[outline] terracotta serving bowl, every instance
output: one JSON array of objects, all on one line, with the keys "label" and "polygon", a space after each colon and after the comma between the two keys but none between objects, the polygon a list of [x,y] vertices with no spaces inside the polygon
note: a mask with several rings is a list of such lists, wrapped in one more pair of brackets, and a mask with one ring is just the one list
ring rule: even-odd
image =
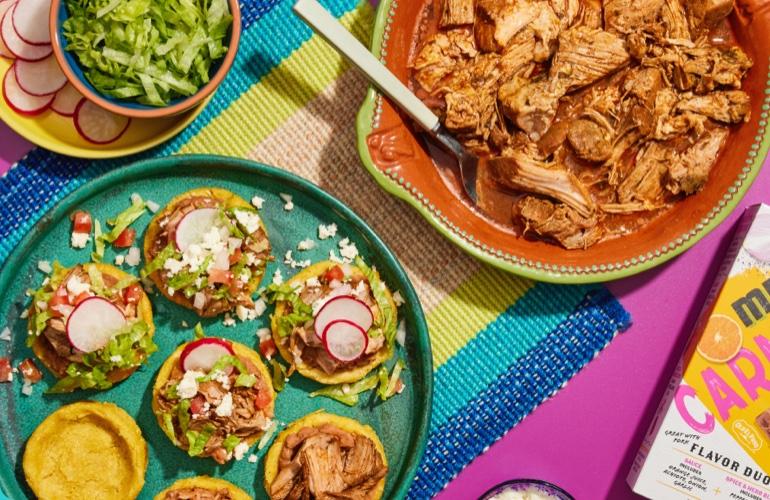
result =
[{"label": "terracotta serving bowl", "polygon": [[209,81],[192,96],[174,99],[167,105],[162,107],[146,105],[105,95],[94,88],[86,78],[74,54],[66,50],[66,42],[62,30],[62,24],[69,16],[64,0],[52,0],[49,21],[49,26],[53,51],[59,65],[70,83],[86,98],[100,107],[116,114],[136,118],[160,118],[174,116],[189,110],[200,104],[213,93],[226,76],[237,54],[242,27],[238,0],[228,0],[229,9],[233,19],[231,27],[228,31],[226,43],[228,49],[223,58],[211,65]]},{"label": "terracotta serving bowl", "polygon": [[[434,164],[425,141],[409,120],[372,88],[368,94],[358,116],[357,127],[359,153],[365,166],[385,190],[409,202],[437,229],[454,243],[477,258],[510,272],[540,280],[564,283],[584,283],[610,280],[632,275],[661,264],[689,248],[713,229],[734,209],[759,171],[770,146],[770,134],[767,128],[768,111],[770,107],[770,76],[768,72],[770,52],[770,0],[736,0],[735,9],[729,19],[739,44],[755,62],[743,83],[743,88],[752,98],[751,121],[734,129],[704,189],[698,194],[688,197],[641,229],[629,235],[602,242],[584,250],[566,250],[553,244],[517,237],[512,231],[481,216],[462,195],[457,173],[452,169],[440,169]],[[408,64],[415,49],[422,12],[432,0],[383,0],[379,5],[371,51],[404,82],[408,82]]]}]

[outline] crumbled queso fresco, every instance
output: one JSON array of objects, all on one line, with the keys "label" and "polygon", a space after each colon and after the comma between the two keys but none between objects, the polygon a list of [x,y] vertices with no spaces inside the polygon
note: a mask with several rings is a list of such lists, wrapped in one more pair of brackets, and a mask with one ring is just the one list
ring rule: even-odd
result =
[{"label": "crumbled queso fresco", "polygon": [[294,209],[293,199],[292,195],[291,195],[284,193],[280,193],[279,195],[283,200],[285,203],[283,208],[287,211],[290,211]]},{"label": "crumbled queso fresco", "polygon": [[312,239],[308,238],[307,239],[300,241],[297,246],[297,250],[301,251],[305,251],[312,250],[316,246],[315,242]]},{"label": "crumbled queso fresco", "polygon": [[324,240],[335,237],[338,229],[336,224],[333,223],[328,225],[319,225],[318,230],[318,237],[320,240]]},{"label": "crumbled queso fresco", "polygon": [[77,248],[81,249],[86,247],[90,240],[90,234],[88,233],[73,232],[71,235],[71,245],[73,248]]},{"label": "crumbled queso fresco", "polygon": [[264,201],[266,201],[264,199],[256,195],[254,196],[253,196],[251,200],[251,204],[256,208],[258,209],[262,209]]}]

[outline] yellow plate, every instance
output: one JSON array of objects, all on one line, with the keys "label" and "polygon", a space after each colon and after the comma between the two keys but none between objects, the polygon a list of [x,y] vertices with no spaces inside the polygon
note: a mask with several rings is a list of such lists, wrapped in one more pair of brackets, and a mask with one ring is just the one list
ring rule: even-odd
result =
[{"label": "yellow plate", "polygon": [[[19,114],[9,107],[4,98],[0,98],[0,119],[17,133],[34,144],[58,153],[81,158],[98,159],[121,157],[140,152],[166,141],[184,130],[202,111],[211,98],[204,100],[199,106],[187,112],[173,117],[158,119],[133,119],[125,133],[115,142],[104,145],[92,144],[81,137],[75,128],[73,118],[61,116],[50,109],[36,116],[26,116]],[[13,61],[0,57],[0,75],[4,76]]]}]

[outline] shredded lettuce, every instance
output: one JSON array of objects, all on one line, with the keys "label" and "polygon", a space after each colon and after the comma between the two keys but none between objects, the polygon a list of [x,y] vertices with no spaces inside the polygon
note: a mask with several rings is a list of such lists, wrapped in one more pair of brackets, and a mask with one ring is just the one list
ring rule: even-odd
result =
[{"label": "shredded lettuce", "polygon": [[103,258],[105,249],[105,243],[103,239],[103,234],[102,230],[101,225],[98,219],[94,219],[94,251],[91,255],[94,262],[101,262]]},{"label": "shredded lettuce", "polygon": [[288,302],[292,311],[277,318],[278,332],[281,337],[289,336],[295,327],[303,324],[313,319],[311,306],[304,303],[291,283],[284,283],[279,285],[273,283],[267,287],[266,293],[268,302],[272,303],[281,302]]},{"label": "shredded lettuce", "polygon": [[93,265],[88,265],[86,268],[90,283],[91,289],[96,295],[101,296],[105,296],[107,291],[105,287],[102,274],[97,267]]},{"label": "shredded lettuce", "polygon": [[359,394],[370,390],[377,386],[379,380],[378,375],[373,374],[353,384],[341,384],[328,386],[313,392],[308,396],[315,397],[320,396],[330,398],[352,407],[358,404],[359,400]]},{"label": "shredded lettuce", "polygon": [[203,329],[202,324],[199,322],[195,325],[194,330],[194,339],[197,340],[205,337],[205,333]]},{"label": "shredded lettuce", "polygon": [[188,451],[188,455],[192,457],[200,455],[204,450],[205,446],[215,431],[215,427],[209,423],[202,428],[200,432],[191,430],[187,430],[185,433],[189,444]]},{"label": "shredded lettuce", "polygon": [[190,420],[190,416],[189,409],[190,411],[191,401],[188,399],[182,399],[177,406],[177,417],[181,431],[184,433],[188,430]]},{"label": "shredded lettuce", "polygon": [[173,418],[171,413],[166,412],[162,414],[163,423],[162,428],[164,432],[173,442],[176,446],[178,443],[177,439],[173,424]]},{"label": "shredded lettuce", "polygon": [[119,214],[113,219],[109,219],[106,223],[112,227],[112,229],[101,237],[103,241],[111,243],[117,239],[122,232],[145,213],[146,203],[138,200],[133,202],[131,206]]},{"label": "shredded lettuce", "polygon": [[66,370],[68,374],[47,391],[51,393],[61,393],[70,392],[78,388],[103,390],[112,387],[112,383],[106,376],[113,370],[137,367],[146,361],[147,357],[158,349],[149,334],[149,327],[144,321],[138,320],[126,326],[125,329],[112,338],[104,348],[84,355],[82,363],[71,363]]},{"label": "shredded lettuce", "polygon": [[163,267],[167,259],[176,257],[177,252],[173,244],[169,243],[164,249],[160,251],[152,261],[146,264],[144,268],[141,270],[140,275],[143,278],[163,268]]},{"label": "shredded lettuce", "polygon": [[396,312],[388,296],[387,290],[378,273],[374,268],[370,267],[358,256],[355,262],[356,267],[363,273],[369,283],[373,296],[381,314],[373,327],[384,335],[387,341],[391,347],[394,343],[397,330],[396,316]]},{"label": "shredded lettuce", "polygon": [[278,428],[278,424],[275,420],[271,420],[269,426],[265,431],[258,444],[257,449],[262,450],[270,441],[274,435]]},{"label": "shredded lettuce", "polygon": [[222,445],[228,453],[232,453],[236,446],[241,442],[240,438],[234,435],[229,435],[223,440]]},{"label": "shredded lettuce", "polygon": [[246,366],[238,357],[231,355],[221,356],[212,367],[208,374],[197,379],[198,382],[210,381],[214,379],[214,374],[218,372],[224,372],[226,368],[231,366],[236,368],[240,374],[236,378],[234,386],[239,387],[253,387],[257,381],[257,376],[250,374]]},{"label": "shredded lettuce", "polygon": [[270,364],[272,368],[272,383],[274,388],[276,392],[280,392],[284,389],[286,380],[286,376],[287,372],[285,367],[279,362],[275,359],[271,359]]},{"label": "shredded lettuce", "polygon": [[69,17],[63,24],[63,31],[67,44],[66,49],[75,54],[88,81],[101,93],[120,99],[128,99],[151,106],[164,106],[174,99],[193,95],[209,81],[210,72],[216,61],[225,55],[227,47],[224,43],[233,19],[226,0],[66,0]]},{"label": "shredded lettuce", "polygon": [[395,395],[397,386],[401,373],[406,367],[405,362],[399,357],[393,368],[392,373],[388,377],[388,369],[383,365],[381,365],[378,371],[379,387],[378,385],[377,394],[383,402],[384,401]]}]

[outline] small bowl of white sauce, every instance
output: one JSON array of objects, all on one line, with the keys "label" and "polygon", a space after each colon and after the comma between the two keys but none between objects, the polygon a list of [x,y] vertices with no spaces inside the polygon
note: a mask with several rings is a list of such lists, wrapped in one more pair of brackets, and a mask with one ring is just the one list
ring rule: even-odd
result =
[{"label": "small bowl of white sauce", "polygon": [[575,500],[571,495],[559,487],[544,481],[529,479],[518,479],[504,482],[492,488],[482,495],[479,500]]}]

